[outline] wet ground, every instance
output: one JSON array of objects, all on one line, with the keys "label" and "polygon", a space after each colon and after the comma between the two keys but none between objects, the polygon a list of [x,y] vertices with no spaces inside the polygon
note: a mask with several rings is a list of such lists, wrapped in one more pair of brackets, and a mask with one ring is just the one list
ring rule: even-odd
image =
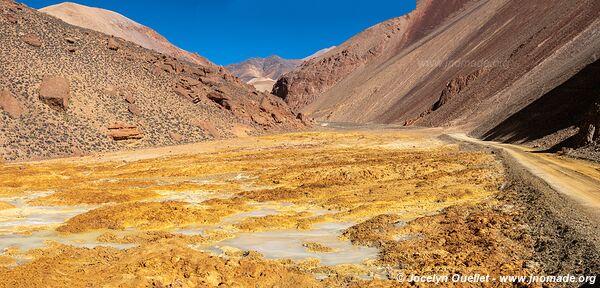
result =
[{"label": "wet ground", "polygon": [[[514,220],[521,212],[494,199],[505,182],[505,171],[494,155],[484,151],[461,151],[457,145],[440,141],[438,130],[392,129],[335,128],[329,131],[293,133],[186,146],[173,154],[174,147],[90,157],[1,165],[0,171],[0,286],[87,286],[91,285],[126,286],[170,285],[183,287],[212,286],[269,286],[285,284],[300,286],[396,285],[396,274],[407,272],[523,272],[530,251],[524,239],[526,232]],[[508,237],[502,231],[510,225],[517,225]]]}]

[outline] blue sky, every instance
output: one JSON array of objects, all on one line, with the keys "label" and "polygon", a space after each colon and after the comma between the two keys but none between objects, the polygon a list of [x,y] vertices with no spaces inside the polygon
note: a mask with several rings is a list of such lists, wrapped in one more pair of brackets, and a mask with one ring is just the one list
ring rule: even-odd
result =
[{"label": "blue sky", "polygon": [[[288,0],[197,0],[146,1],[134,0],[74,0],[80,4],[113,10],[157,31],[176,45],[187,50],[197,52],[218,64],[224,65],[241,61],[256,56],[264,57],[275,55],[290,59],[302,59],[320,49],[341,43],[362,30],[387,19],[403,15],[414,9],[415,5],[414,0]],[[30,7],[39,8],[62,2],[49,0],[20,0]]]}]

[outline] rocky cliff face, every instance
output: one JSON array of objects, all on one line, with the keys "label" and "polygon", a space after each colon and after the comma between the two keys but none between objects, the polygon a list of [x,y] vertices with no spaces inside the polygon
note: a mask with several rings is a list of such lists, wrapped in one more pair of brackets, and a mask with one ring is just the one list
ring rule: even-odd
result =
[{"label": "rocky cliff face", "polygon": [[167,39],[152,29],[138,23],[115,12],[103,9],[91,7],[69,2],[65,2],[40,9],[40,11],[46,13],[62,20],[70,24],[118,37],[137,44],[141,46],[170,56],[197,64],[204,65],[209,65],[210,63],[207,59],[195,53],[189,52],[179,48],[170,43]]},{"label": "rocky cliff face", "polygon": [[284,131],[304,127],[281,99],[269,94],[258,92],[223,69],[210,65],[198,65],[149,50],[119,38],[67,24],[61,20],[11,1],[2,0],[0,4],[0,137],[0,157],[5,160],[20,160],[75,155],[95,152],[178,144],[217,138],[263,133],[267,131]]}]

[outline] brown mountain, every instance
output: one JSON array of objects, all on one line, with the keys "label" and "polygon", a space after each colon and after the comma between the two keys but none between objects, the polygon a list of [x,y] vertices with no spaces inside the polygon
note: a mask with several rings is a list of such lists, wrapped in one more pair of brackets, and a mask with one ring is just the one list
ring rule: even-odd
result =
[{"label": "brown mountain", "polygon": [[302,60],[292,60],[284,59],[278,56],[274,55],[266,58],[257,57],[248,59],[239,63],[226,66],[227,69],[233,74],[245,82],[254,85],[258,91],[270,91],[275,81],[274,79],[278,79],[282,75],[294,69],[304,61]]},{"label": "brown mountain", "polygon": [[395,123],[431,126],[460,126],[476,135],[492,139],[520,142],[538,140],[540,145],[552,145],[576,132],[577,127],[597,97],[597,72],[597,60],[600,55],[600,2],[592,0],[564,1],[540,1],[493,0],[485,1],[447,0],[420,0],[416,10],[405,16],[389,20],[366,30],[326,54],[306,62],[299,68],[280,78],[272,91],[293,107],[320,119],[333,121]]},{"label": "brown mountain", "polygon": [[292,59],[284,59],[275,55],[265,58],[256,57],[248,59],[239,63],[229,65],[225,67],[233,74],[241,79],[245,82],[254,86],[257,90],[265,92],[270,92],[277,79],[283,75],[295,69],[304,62],[324,54],[336,46],[322,49],[300,60]]},{"label": "brown mountain", "polygon": [[0,106],[0,156],[6,160],[14,160],[55,157],[114,150],[177,144],[217,138],[295,129],[303,126],[282,100],[272,95],[258,92],[223,69],[212,65],[198,65],[156,52],[119,38],[68,24],[59,19],[11,1],[2,0],[0,4]]},{"label": "brown mountain", "polygon": [[210,62],[205,58],[195,53],[186,51],[175,46],[164,37],[155,31],[128,18],[115,12],[103,9],[91,7],[69,2],[65,2],[40,9],[40,11],[46,13],[62,20],[72,25],[82,27],[125,39],[146,48],[180,59],[207,66]]},{"label": "brown mountain", "polygon": [[300,109],[311,103],[320,95],[343,79],[357,68],[374,62],[378,59],[391,57],[396,51],[398,47],[407,46],[423,34],[424,30],[443,21],[446,16],[459,9],[464,1],[458,0],[442,1],[447,2],[439,5],[445,8],[432,14],[429,3],[420,3],[416,10],[405,16],[391,19],[376,25],[358,34],[342,44],[318,57],[312,59],[304,63],[299,68],[280,78],[274,88],[273,93],[281,97],[295,109]]}]

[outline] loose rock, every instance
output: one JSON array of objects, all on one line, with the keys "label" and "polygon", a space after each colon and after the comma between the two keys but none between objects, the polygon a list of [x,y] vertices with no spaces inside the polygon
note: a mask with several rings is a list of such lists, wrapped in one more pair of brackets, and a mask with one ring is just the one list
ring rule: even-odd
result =
[{"label": "loose rock", "polygon": [[143,139],[143,134],[135,125],[129,124],[122,122],[117,122],[108,127],[109,132],[108,135],[116,141],[126,140]]},{"label": "loose rock", "polygon": [[23,42],[35,47],[40,47],[42,46],[42,42],[39,37],[33,34],[27,34],[22,37]]},{"label": "loose rock", "polygon": [[54,76],[44,78],[40,86],[39,95],[40,99],[46,104],[55,108],[67,109],[70,96],[70,84],[68,80],[62,77]]},{"label": "loose rock", "polygon": [[108,49],[115,51],[117,51],[120,47],[119,43],[117,41],[114,37],[111,37],[107,39],[107,45]]},{"label": "loose rock", "polygon": [[10,117],[14,118],[18,118],[23,114],[25,109],[23,105],[10,91],[6,89],[2,89],[0,92],[0,107],[9,114]]}]

